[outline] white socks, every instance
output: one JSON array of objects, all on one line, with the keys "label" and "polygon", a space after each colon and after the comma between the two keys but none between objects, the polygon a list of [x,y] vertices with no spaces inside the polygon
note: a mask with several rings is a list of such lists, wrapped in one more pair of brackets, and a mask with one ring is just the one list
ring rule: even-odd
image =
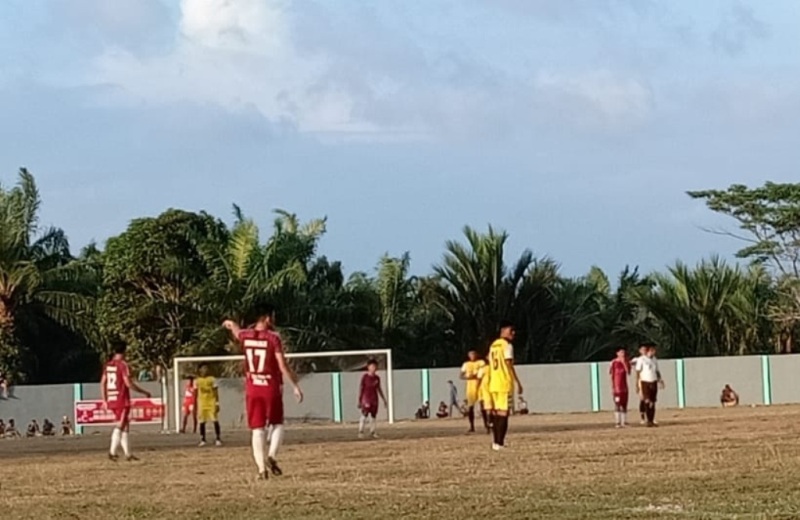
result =
[{"label": "white socks", "polygon": [[374,434],[376,430],[376,419],[370,416],[362,415],[359,421],[359,434],[363,434],[365,425],[368,421],[370,428],[370,434]]},{"label": "white socks", "polygon": [[127,431],[123,431],[122,433],[121,431],[121,438],[120,440],[121,446],[126,457],[130,457],[131,453],[130,452],[128,437],[128,435],[129,435]]},{"label": "white socks", "polygon": [[259,473],[263,473],[266,471],[264,454],[266,433],[264,429],[256,429],[252,431],[252,447],[254,459],[257,465]]},{"label": "white socks", "polygon": [[268,456],[273,459],[277,459],[277,453],[282,443],[284,431],[284,424],[279,424],[272,428],[272,432],[270,440],[269,452]]},{"label": "white socks", "polygon": [[615,424],[621,426],[623,426],[627,424],[627,412],[619,412],[615,411],[614,413],[615,419]]},{"label": "white socks", "polygon": [[111,441],[110,453],[112,456],[116,456],[118,450],[120,445],[121,437],[121,430],[116,426],[112,432]]}]

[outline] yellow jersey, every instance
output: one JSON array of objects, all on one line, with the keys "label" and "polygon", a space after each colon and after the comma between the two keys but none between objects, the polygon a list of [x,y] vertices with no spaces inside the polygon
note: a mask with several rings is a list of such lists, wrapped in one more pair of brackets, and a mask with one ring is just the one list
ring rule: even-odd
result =
[{"label": "yellow jersey", "polygon": [[506,340],[501,338],[494,341],[490,347],[488,359],[489,365],[489,390],[493,393],[513,393],[513,387],[514,381],[512,373],[506,361],[511,360],[513,363],[513,346]]},{"label": "yellow jersey", "polygon": [[197,389],[197,409],[208,409],[215,408],[218,403],[217,380],[212,376],[207,376],[205,377],[199,377],[194,381]]},{"label": "yellow jersey", "polygon": [[461,373],[467,378],[466,383],[466,389],[467,393],[477,393],[480,381],[477,379],[479,371],[486,364],[484,360],[478,360],[474,361],[467,361],[462,366]]}]

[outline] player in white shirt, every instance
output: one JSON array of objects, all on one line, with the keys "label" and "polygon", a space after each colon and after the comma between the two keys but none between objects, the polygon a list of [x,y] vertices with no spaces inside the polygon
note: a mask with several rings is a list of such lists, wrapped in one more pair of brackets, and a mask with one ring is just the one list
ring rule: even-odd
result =
[{"label": "player in white shirt", "polygon": [[[638,383],[638,375],[637,378],[637,393],[639,397],[639,404],[640,424],[646,424],[646,414],[647,408],[644,400],[642,397],[641,390]],[[631,360],[632,365],[631,366],[635,369],[638,365],[638,360],[641,358],[646,356],[647,348],[647,344],[643,344],[639,346],[639,356]]]},{"label": "player in white shirt", "polygon": [[648,427],[656,426],[655,419],[655,414],[658,389],[664,387],[664,385],[655,355],[656,349],[655,345],[651,344],[645,344],[645,355],[637,358],[635,368],[638,389],[642,400],[645,406],[645,414]]}]

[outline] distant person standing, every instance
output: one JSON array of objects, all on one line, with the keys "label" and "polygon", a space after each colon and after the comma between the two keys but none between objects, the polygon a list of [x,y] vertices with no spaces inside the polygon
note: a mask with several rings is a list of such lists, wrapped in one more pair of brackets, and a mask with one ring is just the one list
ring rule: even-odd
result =
[{"label": "distant person standing", "polygon": [[655,355],[656,351],[655,345],[651,344],[645,344],[645,355],[638,358],[635,366],[637,377],[637,385],[641,398],[645,404],[646,412],[646,426],[651,427],[656,426],[655,419],[657,397],[659,386],[663,387],[664,385]]},{"label": "distant person standing", "polygon": [[386,399],[382,390],[380,377],[377,373],[378,364],[376,360],[370,359],[367,364],[367,371],[362,377],[360,385],[358,407],[361,412],[358,434],[359,438],[363,438],[364,434],[365,423],[369,420],[370,426],[370,434],[372,438],[377,438],[376,428],[377,416],[379,404],[379,396],[386,407],[387,405]]},{"label": "distant person standing", "polygon": [[[480,385],[479,372],[487,363],[483,360],[479,359],[477,352],[473,350],[468,353],[468,360],[462,365],[461,372],[461,379],[466,381],[466,412],[469,422],[469,432],[475,432],[475,406],[479,399],[479,387]],[[485,426],[487,423],[485,410],[481,410]]]},{"label": "distant person standing", "polygon": [[515,327],[510,321],[502,321],[499,327],[499,338],[493,342],[490,347],[488,359],[489,365],[489,387],[492,403],[492,421],[494,435],[492,449],[496,451],[502,450],[505,446],[505,438],[508,430],[509,398],[513,394],[514,384],[516,383],[520,397],[524,392],[514,367],[514,357],[512,341],[515,337]]},{"label": "distant person standing", "polygon": [[[639,406],[640,424],[645,425],[647,421],[646,416],[647,408],[644,400],[638,387],[638,377],[637,379],[637,393],[639,397]],[[644,344],[640,345],[638,350],[639,356],[632,360],[632,366],[635,368],[638,364],[638,360],[646,356],[647,346]]]},{"label": "distant person standing", "polygon": [[611,383],[612,396],[614,401],[615,411],[615,424],[617,428],[621,428],[627,425],[627,407],[629,398],[628,383],[628,378],[631,372],[631,367],[625,348],[619,348],[616,353],[616,357],[612,361],[610,365],[609,372]]},{"label": "distant person standing", "polygon": [[458,410],[460,407],[458,399],[458,394],[457,389],[452,380],[448,380],[449,400],[449,417],[453,417],[453,410],[454,408]]}]

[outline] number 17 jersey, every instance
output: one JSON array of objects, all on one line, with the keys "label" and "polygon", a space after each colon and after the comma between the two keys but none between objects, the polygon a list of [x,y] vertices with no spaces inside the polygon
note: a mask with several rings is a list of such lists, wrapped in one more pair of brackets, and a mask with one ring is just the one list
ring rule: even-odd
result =
[{"label": "number 17 jersey", "polygon": [[279,335],[272,330],[263,330],[247,329],[242,331],[239,336],[245,358],[245,386],[247,395],[270,395],[281,390],[281,375],[277,360],[276,353],[283,351],[282,343]]}]

